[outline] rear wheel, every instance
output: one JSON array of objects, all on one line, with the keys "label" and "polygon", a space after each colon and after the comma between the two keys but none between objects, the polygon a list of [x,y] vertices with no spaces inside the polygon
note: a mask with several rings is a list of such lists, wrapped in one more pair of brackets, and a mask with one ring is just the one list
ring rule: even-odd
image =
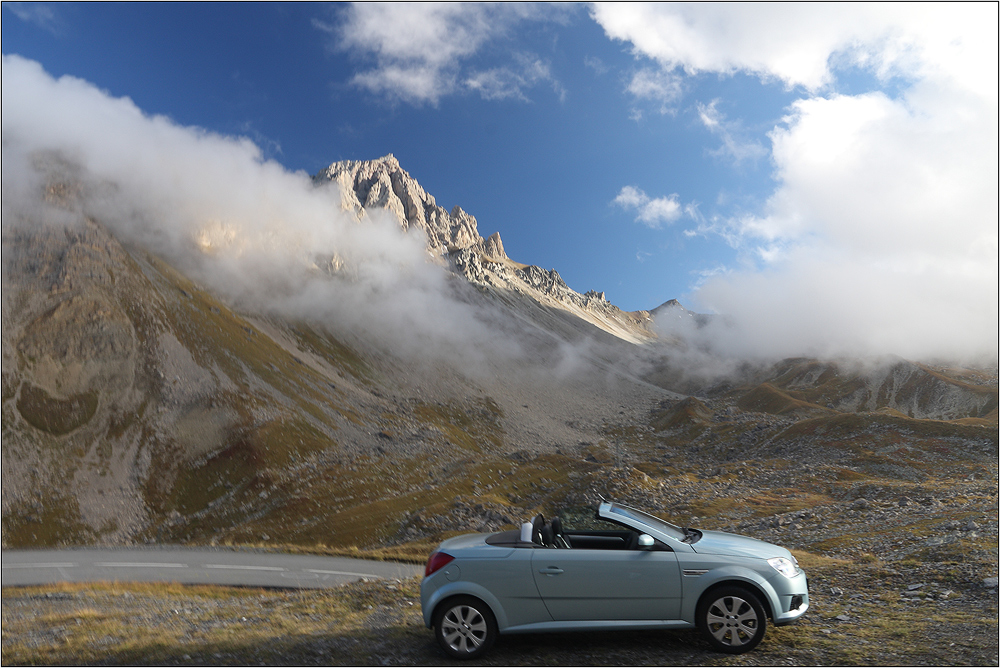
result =
[{"label": "rear wheel", "polygon": [[755,594],[741,587],[723,587],[708,593],[699,603],[697,611],[697,625],[715,649],[728,653],[737,654],[749,651],[759,644],[766,632],[766,617],[763,607]]},{"label": "rear wheel", "polygon": [[436,637],[443,650],[453,657],[461,659],[470,659],[478,657],[485,653],[495,641],[498,634],[497,626],[494,616],[488,606],[480,600],[469,596],[462,596],[446,600],[436,610],[433,622]]}]

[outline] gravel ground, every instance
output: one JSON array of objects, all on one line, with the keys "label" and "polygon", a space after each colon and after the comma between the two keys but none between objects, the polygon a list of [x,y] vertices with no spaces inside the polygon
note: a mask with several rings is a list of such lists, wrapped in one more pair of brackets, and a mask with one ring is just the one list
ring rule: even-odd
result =
[{"label": "gravel ground", "polygon": [[[301,592],[114,585],[3,590],[3,665],[156,665],[446,665],[454,663],[439,650],[420,616],[418,578],[405,581],[363,581],[331,591]],[[840,560],[804,555],[810,577],[811,610],[797,625],[768,629],[764,642],[754,652],[734,657],[714,653],[696,631],[524,635],[501,637],[482,665],[998,665],[996,577],[982,578],[977,565],[910,561],[892,563]]]}]

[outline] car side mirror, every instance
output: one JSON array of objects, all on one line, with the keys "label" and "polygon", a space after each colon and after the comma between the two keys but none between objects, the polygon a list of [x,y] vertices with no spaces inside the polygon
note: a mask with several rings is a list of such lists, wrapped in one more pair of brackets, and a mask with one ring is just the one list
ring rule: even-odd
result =
[{"label": "car side mirror", "polygon": [[654,538],[647,534],[641,534],[638,539],[638,546],[640,550],[651,550],[655,543]]}]

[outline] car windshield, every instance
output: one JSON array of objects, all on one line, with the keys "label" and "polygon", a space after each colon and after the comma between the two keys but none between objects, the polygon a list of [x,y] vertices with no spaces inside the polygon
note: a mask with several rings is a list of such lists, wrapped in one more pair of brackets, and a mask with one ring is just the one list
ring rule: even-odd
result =
[{"label": "car windshield", "polygon": [[640,522],[657,531],[680,541],[684,540],[686,536],[685,532],[681,528],[654,516],[644,512],[616,504],[612,504],[609,511],[613,514],[621,516]]}]

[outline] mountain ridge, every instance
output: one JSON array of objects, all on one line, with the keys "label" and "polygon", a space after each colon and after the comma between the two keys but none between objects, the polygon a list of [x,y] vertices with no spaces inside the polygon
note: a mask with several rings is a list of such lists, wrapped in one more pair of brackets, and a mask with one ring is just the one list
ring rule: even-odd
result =
[{"label": "mountain ridge", "polygon": [[393,154],[374,160],[346,160],[333,163],[313,176],[313,182],[322,185],[332,182],[341,186],[341,207],[362,218],[375,209],[387,211],[394,216],[403,231],[417,229],[426,235],[429,255],[485,291],[498,291],[522,295],[542,304],[565,311],[615,336],[632,343],[640,343],[656,339],[649,313],[645,311],[626,312],[609,302],[603,292],[591,291],[581,294],[569,287],[555,269],[546,270],[538,266],[519,263],[506,256],[499,230],[485,239],[478,233],[478,220],[456,205],[449,211],[440,206],[399,163]]}]

